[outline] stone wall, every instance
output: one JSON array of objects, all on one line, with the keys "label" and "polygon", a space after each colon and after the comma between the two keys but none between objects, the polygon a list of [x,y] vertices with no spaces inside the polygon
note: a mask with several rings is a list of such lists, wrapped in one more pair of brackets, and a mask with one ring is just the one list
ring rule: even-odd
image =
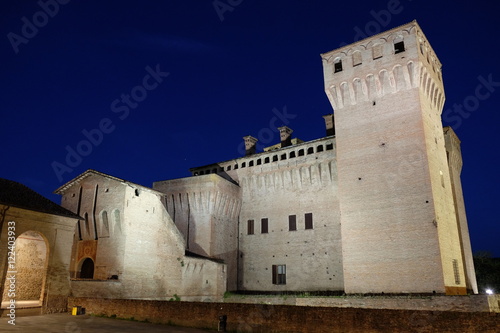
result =
[{"label": "stone wall", "polygon": [[483,312],[495,312],[500,313],[500,295],[479,295],[457,296],[349,296],[327,297],[299,297],[287,295],[277,296],[264,296],[233,295],[225,298],[223,302],[232,303],[262,304],[307,306],[320,307],[355,308],[370,309],[421,310],[436,311]]},{"label": "stone wall", "polygon": [[[44,239],[37,232],[28,231],[19,236],[16,241],[16,249],[15,253],[16,259],[16,300],[37,300],[41,299],[47,264],[47,248]],[[6,284],[4,291],[3,299],[8,299],[8,289]]]},{"label": "stone wall", "polygon": [[497,332],[500,324],[500,314],[494,313],[480,313],[433,311],[422,311],[313,307],[277,305],[216,303],[172,302],[129,300],[115,300],[84,298],[69,298],[69,307],[80,305],[85,308],[87,314],[110,316],[138,320],[147,320],[151,322],[202,328],[217,329],[219,315],[227,315],[227,330],[242,332],[264,332],[268,333],[279,332],[305,332],[309,333],[322,332],[479,332]]}]

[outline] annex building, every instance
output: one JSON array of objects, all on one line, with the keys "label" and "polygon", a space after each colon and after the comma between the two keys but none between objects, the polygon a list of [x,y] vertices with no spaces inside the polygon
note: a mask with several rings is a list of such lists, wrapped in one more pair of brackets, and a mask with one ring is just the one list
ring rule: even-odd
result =
[{"label": "annex building", "polygon": [[173,299],[211,301],[220,299],[225,291],[263,291],[267,292],[308,291],[343,292],[350,294],[402,294],[408,293],[459,295],[477,292],[477,288],[460,177],[462,162],[459,139],[451,128],[442,128],[441,114],[445,99],[440,63],[417,22],[407,24],[321,55],[323,63],[325,91],[334,112],[325,116],[325,135],[306,143],[293,137],[290,127],[280,127],[280,142],[260,152],[256,151],[257,138],[244,136],[246,156],[190,169],[191,177],[156,182],[149,188],[89,169],[55,191],[62,196],[61,205],[77,217],[72,236],[72,250],[67,252],[68,279],[72,296],[141,299]]}]

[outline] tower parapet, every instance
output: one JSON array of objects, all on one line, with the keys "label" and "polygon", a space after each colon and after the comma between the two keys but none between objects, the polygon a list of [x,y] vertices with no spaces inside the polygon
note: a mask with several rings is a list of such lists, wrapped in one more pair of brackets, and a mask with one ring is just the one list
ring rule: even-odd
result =
[{"label": "tower parapet", "polygon": [[392,94],[419,86],[436,109],[442,110],[444,103],[444,92],[442,83],[441,64],[417,23],[413,21],[412,23],[396,28],[347,46],[322,54],[325,83],[325,90],[334,110],[368,101],[376,103],[376,100],[388,94]]}]

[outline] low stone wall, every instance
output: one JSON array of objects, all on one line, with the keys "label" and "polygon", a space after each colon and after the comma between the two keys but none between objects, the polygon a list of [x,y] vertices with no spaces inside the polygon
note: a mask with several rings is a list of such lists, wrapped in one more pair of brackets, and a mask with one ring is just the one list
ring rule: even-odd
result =
[{"label": "low stone wall", "polygon": [[219,315],[227,315],[227,331],[248,332],[264,332],[268,333],[279,332],[305,332],[309,333],[322,332],[480,332],[498,332],[500,325],[500,313],[473,312],[427,311],[346,308],[252,304],[222,303],[177,302],[83,298],[70,298],[68,304],[70,309],[74,306],[81,306],[86,309],[87,314],[99,315],[168,324],[191,327],[217,329]]},{"label": "low stone wall", "polygon": [[224,302],[231,303],[263,304],[323,307],[357,308],[372,309],[386,309],[407,310],[448,311],[471,312],[500,312],[500,295],[479,295],[457,296],[350,296],[328,297],[306,297],[284,296],[286,295],[268,297],[264,296],[233,295],[224,299]]}]

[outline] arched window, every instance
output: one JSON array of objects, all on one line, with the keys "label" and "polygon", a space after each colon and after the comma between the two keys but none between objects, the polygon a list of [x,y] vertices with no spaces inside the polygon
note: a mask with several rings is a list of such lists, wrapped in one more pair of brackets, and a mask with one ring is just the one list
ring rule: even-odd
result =
[{"label": "arched window", "polygon": [[90,258],[85,258],[82,263],[81,266],[79,277],[79,278],[86,279],[93,279],[94,273],[94,263],[92,259]]}]

